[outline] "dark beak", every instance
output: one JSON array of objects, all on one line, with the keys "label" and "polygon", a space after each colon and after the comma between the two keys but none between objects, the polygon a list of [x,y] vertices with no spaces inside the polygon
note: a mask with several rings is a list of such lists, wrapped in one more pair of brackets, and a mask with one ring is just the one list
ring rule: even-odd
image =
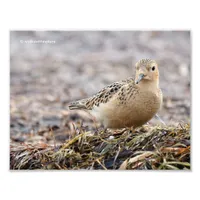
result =
[{"label": "dark beak", "polygon": [[139,76],[137,80],[136,79],[136,84],[137,84],[144,78],[144,74],[139,74]]}]

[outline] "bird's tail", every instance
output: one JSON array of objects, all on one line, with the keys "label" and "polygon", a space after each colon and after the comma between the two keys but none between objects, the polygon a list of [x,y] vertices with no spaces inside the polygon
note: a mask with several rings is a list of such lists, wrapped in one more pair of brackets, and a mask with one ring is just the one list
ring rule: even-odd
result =
[{"label": "bird's tail", "polygon": [[79,110],[83,109],[87,109],[84,103],[80,101],[75,101],[77,102],[73,102],[68,106],[70,110],[75,110],[79,109]]}]

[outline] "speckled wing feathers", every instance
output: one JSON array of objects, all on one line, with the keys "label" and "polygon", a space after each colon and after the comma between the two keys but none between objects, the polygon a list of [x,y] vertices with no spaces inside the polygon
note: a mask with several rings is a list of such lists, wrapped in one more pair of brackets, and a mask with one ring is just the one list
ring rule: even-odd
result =
[{"label": "speckled wing feathers", "polygon": [[96,106],[98,107],[100,103],[106,103],[118,92],[122,89],[124,88],[122,87],[132,82],[133,83],[134,83],[134,79],[132,78],[128,78],[128,79],[120,81],[121,82],[116,82],[106,87],[105,87],[101,90],[95,95],[89,98],[80,100],[75,102],[73,102],[69,105],[69,109],[71,110],[75,109],[79,109],[92,110],[93,107]]}]

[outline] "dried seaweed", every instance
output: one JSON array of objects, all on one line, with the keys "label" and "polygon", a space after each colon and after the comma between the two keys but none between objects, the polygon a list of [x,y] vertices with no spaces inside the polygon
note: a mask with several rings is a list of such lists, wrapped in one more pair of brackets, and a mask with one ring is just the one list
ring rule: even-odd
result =
[{"label": "dried seaweed", "polygon": [[52,145],[42,142],[35,145],[24,143],[17,143],[11,142],[10,151],[10,169],[16,170],[35,169],[54,170],[52,169],[75,170],[83,169],[88,170],[110,170],[114,169],[127,170],[141,169],[156,170],[190,170],[190,124],[183,124],[176,127],[161,127],[159,126],[153,127],[144,126],[133,131],[129,129],[125,129],[117,134],[115,134],[110,130],[99,130],[95,133],[92,131],[86,131],[80,127],[76,129],[72,137],[68,139],[65,143],[57,145],[56,144]]}]

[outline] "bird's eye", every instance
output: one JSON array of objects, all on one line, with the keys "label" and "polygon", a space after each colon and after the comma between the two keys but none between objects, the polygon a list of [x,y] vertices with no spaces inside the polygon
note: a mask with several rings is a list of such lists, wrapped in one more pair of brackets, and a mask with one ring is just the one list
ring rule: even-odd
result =
[{"label": "bird's eye", "polygon": [[152,69],[153,72],[155,70],[155,66],[153,66]]}]

